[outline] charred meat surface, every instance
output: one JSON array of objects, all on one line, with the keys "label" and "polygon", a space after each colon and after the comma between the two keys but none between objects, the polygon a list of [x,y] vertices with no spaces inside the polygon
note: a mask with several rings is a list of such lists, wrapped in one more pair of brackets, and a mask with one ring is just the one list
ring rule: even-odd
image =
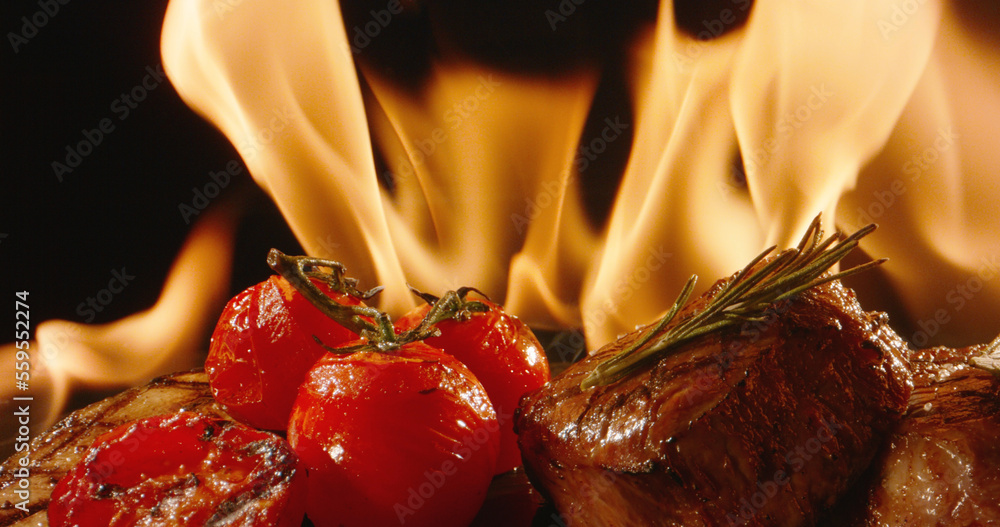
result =
[{"label": "charred meat surface", "polygon": [[852,524],[868,526],[960,526],[1000,524],[1000,378],[989,372],[969,365],[969,358],[981,354],[985,345],[959,349],[935,348],[916,351],[910,359],[914,375],[914,388],[907,413],[871,470],[871,478],[846,505],[861,504],[860,518]]},{"label": "charred meat surface", "polygon": [[[0,527],[48,525],[46,513],[52,491],[58,481],[83,458],[93,441],[102,434],[122,424],[153,416],[186,410],[231,419],[212,398],[206,374],[202,372],[186,372],[158,378],[143,386],[131,389],[71,413],[51,428],[33,439],[27,452],[12,456],[0,466]],[[26,504],[17,492],[20,488],[15,475],[25,454],[30,455],[28,466],[30,490]]]},{"label": "charred meat surface", "polygon": [[[609,385],[582,390],[579,384],[597,366],[639,337],[641,330],[616,341],[571,367],[545,387],[525,396],[515,421],[526,469],[532,481],[554,504],[569,526],[686,525],[812,525],[862,474],[905,410],[912,387],[904,343],[887,325],[884,315],[864,313],[852,292],[835,281],[811,289],[772,306],[763,318],[691,341],[648,369]],[[720,281],[701,297],[685,306],[673,323],[680,323],[719,293],[725,281]]]}]

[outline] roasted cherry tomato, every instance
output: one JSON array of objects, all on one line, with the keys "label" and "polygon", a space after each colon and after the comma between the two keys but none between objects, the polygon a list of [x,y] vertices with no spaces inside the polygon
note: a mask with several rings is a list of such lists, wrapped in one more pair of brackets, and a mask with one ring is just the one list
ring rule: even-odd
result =
[{"label": "roasted cherry tomato", "polygon": [[304,516],[305,475],[288,443],[279,436],[224,419],[190,412],[149,418],[118,427],[98,437],[87,454],[55,487],[48,510],[49,524],[54,527],[96,527],[148,525],[169,526],[222,525],[299,527]]},{"label": "roasted cherry tomato", "polygon": [[407,526],[464,527],[473,519],[484,500],[493,475],[498,451],[498,425],[495,413],[482,386],[460,361],[417,341],[390,352],[361,351],[348,355],[331,353],[320,359],[307,375],[293,407],[287,436],[308,472],[307,516],[319,527],[335,526]]},{"label": "roasted cherry tomato", "polygon": [[[358,338],[356,334],[331,319],[311,303],[284,278],[274,275],[267,280],[249,288],[232,299],[225,308],[214,331],[205,365],[214,396],[236,418],[255,427],[273,430],[283,430],[287,427],[289,413],[298,389],[307,371],[325,351],[314,336],[328,346],[337,347]],[[357,306],[363,304],[357,298],[331,290],[319,281],[313,280],[330,298],[343,305]]]},{"label": "roasted cherry tomato", "polygon": [[[424,342],[457,358],[469,368],[485,388],[497,413],[501,428],[501,439],[497,473],[505,472],[522,464],[512,417],[522,395],[544,385],[550,378],[549,366],[542,347],[531,330],[519,319],[504,312],[501,306],[484,299],[475,299],[489,309],[479,312],[459,309],[460,315],[435,323],[441,336],[426,338]],[[418,307],[396,322],[397,330],[401,332],[418,326],[431,308],[429,304]]]}]

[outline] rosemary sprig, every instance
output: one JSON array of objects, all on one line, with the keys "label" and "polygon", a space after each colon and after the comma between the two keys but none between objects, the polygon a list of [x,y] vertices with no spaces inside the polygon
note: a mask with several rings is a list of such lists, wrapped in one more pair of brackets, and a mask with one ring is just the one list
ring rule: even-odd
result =
[{"label": "rosemary sprig", "polygon": [[969,359],[969,363],[973,366],[986,370],[996,375],[1000,375],[1000,335],[984,348],[982,355],[976,356]]},{"label": "rosemary sprig", "polygon": [[372,307],[350,306],[339,304],[320,290],[309,278],[314,278],[324,281],[335,290],[366,301],[382,288],[376,288],[363,293],[356,290],[357,280],[345,276],[346,270],[343,265],[335,261],[305,256],[289,256],[276,249],[271,249],[267,257],[267,263],[272,269],[283,277],[305,297],[325,314],[346,328],[364,338],[394,343],[396,336],[391,321],[385,313]]},{"label": "rosemary sprig", "polygon": [[764,317],[767,309],[776,303],[793,297],[806,290],[831,281],[861,272],[881,264],[885,259],[876,260],[835,273],[825,274],[829,268],[842,259],[856,247],[860,239],[874,231],[877,225],[871,224],[846,237],[838,233],[825,240],[818,214],[807,230],[797,247],[781,251],[769,261],[762,263],[777,248],[772,246],[761,253],[739,272],[701,309],[669,329],[665,329],[687,302],[693,291],[698,276],[692,275],[666,315],[650,330],[621,352],[596,367],[581,383],[581,389],[610,384],[628,376],[675,352],[682,345],[700,337],[737,325]]}]

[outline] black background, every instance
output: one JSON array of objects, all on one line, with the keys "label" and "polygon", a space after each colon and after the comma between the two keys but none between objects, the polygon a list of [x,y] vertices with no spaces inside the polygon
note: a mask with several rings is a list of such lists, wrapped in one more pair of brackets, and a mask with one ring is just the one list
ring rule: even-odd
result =
[{"label": "black background", "polygon": [[[193,188],[203,188],[210,180],[209,171],[224,171],[227,163],[236,159],[242,171],[208,207],[217,207],[227,200],[249,200],[248,212],[241,226],[231,291],[236,292],[270,274],[263,257],[272,245],[291,253],[301,251],[274,206],[251,181],[236,151],[221,134],[182,103],[168,80],[160,84],[122,120],[122,112],[111,108],[114,101],[141,84],[148,71],[160,65],[160,34],[167,1],[143,2],[69,0],[54,16],[37,15],[43,8],[37,1],[4,1],[0,10],[2,85],[0,123],[2,127],[0,166],[3,170],[0,251],[5,297],[13,299],[13,291],[29,290],[32,320],[36,322],[52,318],[85,321],[76,308],[107,285],[113,271],[123,268],[135,278],[92,322],[112,321],[153,305],[171,264],[195,221],[187,224],[178,207],[193,200]],[[107,117],[115,127],[60,183],[51,165],[55,161],[66,162],[66,147],[83,141],[83,130],[93,130]],[[22,17],[47,22],[27,41],[12,46],[10,33],[30,35]]]}]

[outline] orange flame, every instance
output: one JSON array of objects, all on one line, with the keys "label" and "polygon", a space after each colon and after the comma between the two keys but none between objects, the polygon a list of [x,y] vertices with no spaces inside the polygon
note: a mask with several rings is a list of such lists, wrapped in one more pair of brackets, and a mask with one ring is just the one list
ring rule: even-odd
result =
[{"label": "orange flame", "polygon": [[[198,357],[206,348],[205,337],[217,318],[227,294],[231,266],[236,215],[232,206],[207,211],[193,229],[171,269],[159,299],[150,309],[107,324],[91,325],[62,320],[50,320],[38,324],[34,339],[29,345],[31,360],[29,391],[12,393],[5,384],[0,398],[9,402],[13,396],[32,397],[31,427],[34,432],[50,426],[63,410],[74,385],[95,389],[123,388],[138,384],[156,376],[198,367]],[[12,370],[19,361],[15,361],[15,344],[0,347],[0,364]],[[6,424],[0,435],[10,441],[16,434],[16,428],[8,429]],[[0,443],[0,451],[10,445]],[[11,370],[8,378],[15,378]]]},{"label": "orange flame", "polygon": [[[184,99],[221,129],[240,150],[255,180],[272,196],[308,253],[340,260],[365,283],[386,285],[382,308],[398,314],[413,304],[406,283],[435,293],[459,285],[477,285],[535,326],[584,327],[592,348],[663,312],[690,273],[710,280],[732,272],[768,244],[789,245],[818,211],[845,226],[870,217],[887,225],[864,245],[869,252],[894,259],[885,271],[914,327],[945,309],[948,316],[926,340],[958,334],[981,341],[999,329],[965,314],[1000,307],[1000,281],[978,276],[984,258],[1000,253],[988,236],[1000,231],[988,199],[998,191],[978,174],[995,170],[1000,160],[977,135],[1000,113],[994,91],[998,54],[982,42],[967,38],[955,9],[940,2],[850,1],[830,5],[790,0],[758,0],[746,25],[709,42],[692,39],[675,28],[672,2],[663,1],[655,27],[632,48],[634,123],[621,123],[609,116],[606,140],[634,124],[632,150],[605,229],[589,226],[581,197],[577,147],[595,138],[582,136],[601,72],[586,66],[556,80],[491,69],[449,49],[432,60],[431,75],[419,90],[405,90],[367,67],[355,67],[338,2],[307,0],[290,7],[275,0],[250,1],[216,14],[211,0],[172,0],[162,33],[165,69]],[[919,179],[899,185],[908,158],[938,144],[938,129],[958,130]],[[393,193],[379,187],[372,142],[397,177]],[[731,158],[742,151],[748,188],[732,184]],[[962,295],[962,308],[950,303],[951,287],[975,279],[975,295]],[[882,192],[896,197],[880,214],[869,211]],[[986,107],[971,108],[967,96],[986,97]],[[939,218],[937,199],[949,200]],[[972,80],[970,85],[956,85],[959,75]]]}]

